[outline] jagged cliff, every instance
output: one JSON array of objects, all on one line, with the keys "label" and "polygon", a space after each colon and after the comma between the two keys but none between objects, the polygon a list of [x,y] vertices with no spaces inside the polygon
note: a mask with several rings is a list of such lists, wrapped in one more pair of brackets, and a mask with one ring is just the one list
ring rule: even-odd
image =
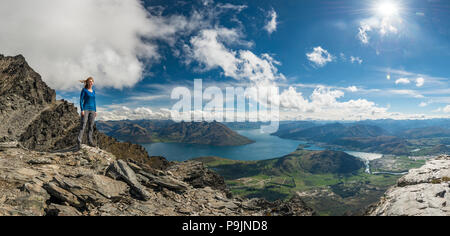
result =
[{"label": "jagged cliff", "polygon": [[408,174],[399,179],[397,185],[390,188],[377,204],[371,206],[365,214],[373,216],[450,216],[450,156],[442,155],[435,159],[428,161],[425,165],[418,169],[411,169]]},{"label": "jagged cliff", "polygon": [[313,211],[297,196],[286,202],[269,202],[262,199],[249,199],[233,198],[220,175],[204,167],[202,163],[193,161],[178,163],[169,162],[162,157],[150,157],[142,146],[129,143],[122,143],[96,130],[94,134],[99,148],[83,145],[80,150],[70,149],[75,145],[80,123],[78,114],[74,105],[63,100],[57,102],[54,90],[48,87],[37,73],[29,67],[23,56],[7,57],[0,55],[0,215],[184,215],[314,215]]}]

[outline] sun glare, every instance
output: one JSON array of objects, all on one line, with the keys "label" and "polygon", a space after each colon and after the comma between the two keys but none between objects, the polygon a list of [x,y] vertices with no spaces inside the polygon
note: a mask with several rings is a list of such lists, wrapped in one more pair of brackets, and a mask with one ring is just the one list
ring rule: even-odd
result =
[{"label": "sun glare", "polygon": [[387,17],[394,16],[399,14],[399,9],[398,5],[392,2],[387,1],[385,2],[378,3],[378,4],[375,9],[377,14],[381,16]]}]

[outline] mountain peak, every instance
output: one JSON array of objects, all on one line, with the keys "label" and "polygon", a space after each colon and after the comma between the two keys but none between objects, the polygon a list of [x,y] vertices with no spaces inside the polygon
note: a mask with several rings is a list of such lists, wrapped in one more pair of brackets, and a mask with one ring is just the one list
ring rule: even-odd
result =
[{"label": "mountain peak", "polygon": [[28,64],[24,57],[21,54],[13,57],[0,55],[0,82],[2,86],[0,88],[0,94],[2,97],[7,96],[11,97],[14,96],[22,99],[34,105],[39,104],[39,105],[53,103],[56,101],[56,92],[46,85],[39,74],[34,71]]}]

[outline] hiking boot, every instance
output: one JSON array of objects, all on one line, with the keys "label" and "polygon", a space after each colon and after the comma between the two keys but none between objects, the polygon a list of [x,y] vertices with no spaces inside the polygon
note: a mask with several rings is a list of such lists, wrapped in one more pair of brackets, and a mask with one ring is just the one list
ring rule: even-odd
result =
[{"label": "hiking boot", "polygon": [[80,150],[82,146],[82,145],[78,140],[75,146],[77,150]]}]

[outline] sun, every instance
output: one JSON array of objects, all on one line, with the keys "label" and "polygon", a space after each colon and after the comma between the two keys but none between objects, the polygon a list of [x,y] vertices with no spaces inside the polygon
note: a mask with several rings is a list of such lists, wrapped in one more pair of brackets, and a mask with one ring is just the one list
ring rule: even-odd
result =
[{"label": "sun", "polygon": [[377,3],[377,4],[375,8],[376,14],[381,16],[384,17],[389,17],[398,15],[400,10],[399,6],[395,3],[390,1],[383,1],[385,2]]}]

